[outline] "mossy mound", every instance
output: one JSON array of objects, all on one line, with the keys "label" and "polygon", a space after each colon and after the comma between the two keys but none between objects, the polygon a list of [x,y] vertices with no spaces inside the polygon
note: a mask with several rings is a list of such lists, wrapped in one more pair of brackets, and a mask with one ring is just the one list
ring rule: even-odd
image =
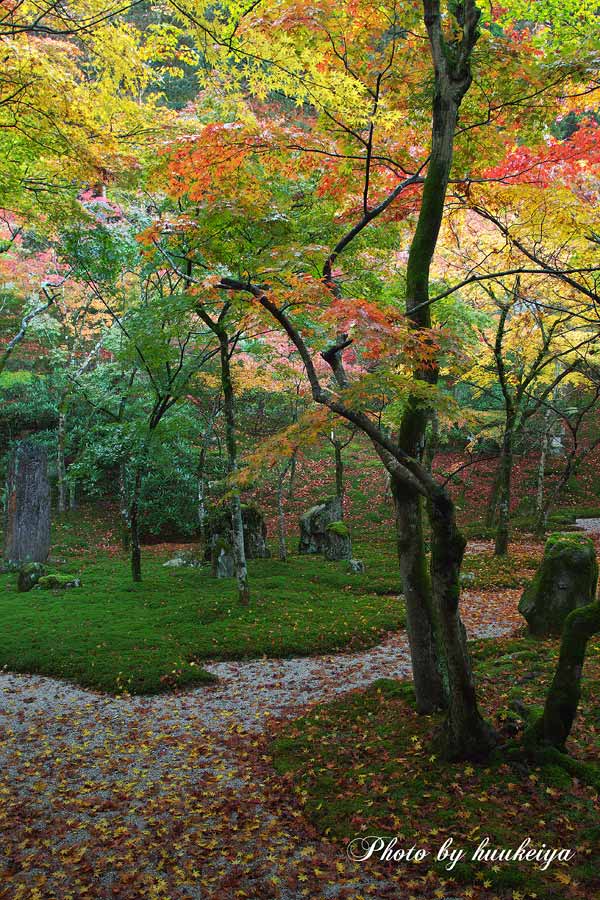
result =
[{"label": "mossy mound", "polygon": [[49,574],[39,578],[36,587],[37,589],[50,590],[68,589],[81,587],[81,581],[72,575],[64,574]]},{"label": "mossy mound", "polygon": [[542,561],[533,579],[523,592],[518,609],[527,621],[531,633],[540,636],[560,634],[567,617],[574,609],[591,604],[595,599],[598,577],[598,566],[593,542],[587,536],[575,533],[556,533],[548,536]]}]

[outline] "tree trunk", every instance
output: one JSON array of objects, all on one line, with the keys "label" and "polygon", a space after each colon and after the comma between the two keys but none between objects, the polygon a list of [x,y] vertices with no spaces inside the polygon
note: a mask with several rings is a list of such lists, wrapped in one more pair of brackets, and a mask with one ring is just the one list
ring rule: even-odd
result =
[{"label": "tree trunk", "polygon": [[495,472],[486,511],[485,525],[487,528],[491,528],[497,523],[497,512],[499,495],[500,473],[500,468],[501,456]]},{"label": "tree trunk", "polygon": [[293,454],[291,459],[290,474],[287,493],[288,499],[294,499],[294,494],[295,480],[297,464],[297,451],[295,450]]},{"label": "tree trunk", "polygon": [[69,509],[72,511],[77,509],[77,485],[75,480],[71,478],[68,483]]},{"label": "tree trunk", "polygon": [[442,749],[443,755],[450,759],[484,759],[495,744],[495,733],[479,713],[465,630],[459,614],[460,584],[460,573],[466,541],[456,527],[453,505],[445,491],[441,490],[434,503],[430,504],[429,511],[432,534],[431,567],[436,644],[444,678],[448,709]]},{"label": "tree trunk", "polygon": [[198,521],[201,537],[203,537],[207,514],[206,503],[205,459],[206,457],[206,448],[204,445],[200,451],[197,475],[197,499],[198,505],[197,509],[198,515]]},{"label": "tree trunk", "polygon": [[61,404],[58,419],[57,446],[57,468],[58,490],[58,511],[61,515],[66,512],[66,477],[65,454],[66,422],[66,414]]},{"label": "tree trunk", "polygon": [[600,633],[600,603],[596,602],[572,611],[565,620],[558,664],[546,700],[543,714],[531,727],[526,734],[526,739],[535,744],[551,746],[563,753],[577,712],[581,691],[581,679],[588,641],[596,634]]},{"label": "tree trunk", "polygon": [[341,499],[342,513],[343,518],[344,481],[344,467],[342,455],[342,448],[338,442],[334,440],[335,463],[336,495]]},{"label": "tree trunk", "polygon": [[544,416],[544,427],[541,441],[540,454],[538,466],[536,498],[536,515],[535,534],[540,537],[546,532],[547,518],[546,507],[544,501],[544,490],[546,463],[550,432],[550,425],[551,411],[547,409]]},{"label": "tree trunk", "polygon": [[510,522],[510,511],[514,442],[514,421],[509,417],[506,423],[498,475],[498,519],[497,523],[494,556],[503,556],[507,554],[508,550]]},{"label": "tree trunk", "polygon": [[[228,335],[221,329],[218,333],[220,345],[220,354],[225,424],[225,432],[229,474],[234,477],[238,470],[235,412],[235,400],[230,368]],[[232,543],[235,571],[238,587],[239,602],[243,605],[249,605],[250,594],[247,567],[244,544],[243,523],[240,495],[237,486],[233,483],[232,488],[233,492],[231,503],[232,527]]]},{"label": "tree trunk", "polygon": [[142,476],[141,467],[136,470],[134,485],[131,502],[129,509],[129,521],[131,553],[131,565],[132,577],[135,582],[141,582],[142,578],[141,569],[141,552],[139,522],[139,503],[142,481]]},{"label": "tree trunk", "polygon": [[47,469],[47,454],[44,448],[24,440],[15,449],[10,457],[7,479],[7,489],[4,540],[4,565],[13,565],[28,562],[45,562],[49,554],[51,517],[50,492]]},{"label": "tree trunk", "polygon": [[279,473],[277,485],[278,530],[278,548],[279,558],[282,562],[287,560],[286,536],[286,527],[283,494],[284,496],[284,486],[285,476],[288,470],[287,466]]},{"label": "tree trunk", "polygon": [[[444,37],[439,3],[424,2],[425,19],[435,71],[431,151],[423,190],[421,207],[408,258],[406,281],[406,315],[416,331],[422,331],[424,344],[430,340],[427,333],[431,326],[429,299],[430,270],[443,218],[446,195],[453,159],[454,140],[460,104],[471,84],[470,55],[478,36],[479,8],[470,0],[460,5],[463,33],[460,52],[450,48]],[[432,610],[437,654],[446,693],[448,709],[446,751],[449,756],[470,758],[485,755],[493,742],[491,731],[478,712],[464,630],[458,614],[460,570],[465,542],[456,529],[453,504],[446,492],[440,488],[429,510],[433,541],[431,565],[432,597],[427,604],[422,600],[421,616],[431,616],[426,607]],[[409,399],[399,432],[399,446],[414,458],[423,459],[427,425],[431,414],[417,397]],[[402,517],[415,533],[413,553],[421,568],[424,556],[420,505],[404,491],[399,504]],[[414,370],[414,380],[436,384],[438,379],[437,364]]]},{"label": "tree trunk", "polygon": [[431,606],[431,586],[423,535],[421,501],[418,496],[408,496],[405,487],[392,478],[391,485],[395,509],[398,558],[407,618],[407,632],[411,656],[417,711],[424,715],[444,707],[446,702],[441,676],[437,665]]},{"label": "tree trunk", "polygon": [[121,530],[121,541],[124,551],[130,550],[131,538],[130,513],[127,497],[126,480],[126,475],[125,462],[119,463],[119,493],[121,520],[122,525]]}]

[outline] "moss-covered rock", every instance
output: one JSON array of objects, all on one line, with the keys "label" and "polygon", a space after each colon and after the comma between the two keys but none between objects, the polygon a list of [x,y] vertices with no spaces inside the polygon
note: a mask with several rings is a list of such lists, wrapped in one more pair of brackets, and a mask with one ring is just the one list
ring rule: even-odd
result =
[{"label": "moss-covered rock", "polygon": [[211,554],[211,564],[213,576],[220,578],[226,578],[233,577],[235,567],[234,562],[233,549],[231,543],[224,538],[219,537],[212,543]]},{"label": "moss-covered rock", "polygon": [[595,599],[598,576],[598,566],[593,542],[589,537],[575,533],[556,533],[548,536],[542,561],[533,579],[523,593],[518,609],[527,621],[531,633],[540,636],[560,634],[567,616],[576,608],[589,605]]},{"label": "moss-covered rock", "polygon": [[300,534],[299,553],[304,554],[311,554],[324,553],[328,542],[328,527],[333,524],[342,525],[342,506],[340,497],[334,496],[311,508],[304,513],[300,520]]},{"label": "moss-covered rock", "polygon": [[20,592],[28,592],[33,588],[46,573],[45,567],[40,562],[31,562],[23,565],[18,569],[17,590]]},{"label": "moss-covered rock", "polygon": [[[242,504],[242,516],[244,535],[244,546],[247,559],[270,558],[270,552],[267,543],[267,531],[264,517],[260,510],[252,504]],[[208,512],[204,530],[205,552],[205,560],[212,559],[217,541],[223,540],[231,545],[232,539],[232,532],[231,513],[228,506],[212,507]]]},{"label": "moss-covered rock", "polygon": [[324,554],[326,559],[334,561],[349,560],[352,558],[352,547],[349,529],[345,523],[341,521],[336,521],[329,524],[326,529],[326,536],[324,548]]},{"label": "moss-covered rock", "polygon": [[348,527],[344,522],[340,521],[330,523],[327,527],[327,531],[341,537],[349,537],[349,531]]},{"label": "moss-covered rock", "polygon": [[81,583],[80,579],[68,574],[49,574],[40,578],[37,583],[36,589],[51,590],[76,588],[81,587]]}]

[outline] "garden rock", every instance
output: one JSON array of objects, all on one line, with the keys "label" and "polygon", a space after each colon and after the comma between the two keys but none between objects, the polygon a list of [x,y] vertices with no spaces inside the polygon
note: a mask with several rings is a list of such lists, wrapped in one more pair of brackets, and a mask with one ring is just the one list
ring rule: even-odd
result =
[{"label": "garden rock", "polygon": [[31,590],[46,573],[46,568],[40,563],[35,562],[26,564],[19,569],[17,584],[17,590],[20,592],[27,592]]},{"label": "garden rock", "polygon": [[[251,504],[242,504],[242,513],[245,554],[247,559],[269,558],[271,554],[267,545],[267,531],[264,517],[258,508]],[[232,529],[231,514],[228,507],[218,507],[210,510],[207,516],[204,535],[206,547],[205,554],[205,560],[212,559],[214,547],[221,541],[231,544],[232,540]]]},{"label": "garden rock", "polygon": [[544,636],[560,634],[567,615],[576,608],[590,604],[595,599],[598,576],[598,567],[593,541],[586,536],[573,533],[557,533],[549,536],[540,566],[532,581],[524,591],[518,609],[528,623],[530,633],[539,636]]},{"label": "garden rock", "polygon": [[11,565],[32,562],[44,563],[48,557],[50,545],[50,490],[48,476],[47,452],[44,448],[29,441],[22,441],[17,447],[10,458],[7,477],[6,506],[3,553],[5,569],[10,569]]},{"label": "garden rock", "polygon": [[365,571],[365,566],[362,560],[351,558],[349,561],[349,569],[352,574],[363,574]]},{"label": "garden rock", "polygon": [[182,550],[176,552],[172,558],[164,563],[162,567],[170,567],[177,568],[181,567],[198,568],[203,565],[203,560],[198,556],[196,552],[188,550]]},{"label": "garden rock", "polygon": [[49,590],[81,588],[81,580],[72,575],[60,574],[50,574],[44,576],[39,579],[35,587],[36,590]]},{"label": "garden rock", "polygon": [[213,547],[212,564],[213,575],[219,578],[228,578],[233,577],[235,572],[234,565],[233,549],[230,544],[221,541]]},{"label": "garden rock", "polygon": [[325,558],[332,561],[350,560],[352,557],[352,548],[349,530],[345,523],[341,521],[331,522],[327,527],[324,550]]},{"label": "garden rock", "polygon": [[300,519],[300,534],[299,553],[304,554],[313,554],[324,553],[329,541],[327,530],[329,525],[338,522],[342,519],[342,505],[340,497],[334,496],[323,503],[315,506],[308,510]]}]

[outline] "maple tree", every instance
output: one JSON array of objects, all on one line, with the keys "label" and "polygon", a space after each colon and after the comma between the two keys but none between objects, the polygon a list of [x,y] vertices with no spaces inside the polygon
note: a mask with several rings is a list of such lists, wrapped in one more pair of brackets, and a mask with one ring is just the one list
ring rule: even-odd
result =
[{"label": "maple tree", "polygon": [[[516,592],[540,546],[511,547],[516,499],[535,507],[538,533],[545,531],[551,507],[574,483],[588,499],[597,490],[599,249],[598,12],[591,0],[508,0],[499,7],[470,0],[265,2],[186,0],[122,3],[75,0],[60,4],[7,0],[0,4],[0,41],[6,62],[0,80],[2,346],[0,372],[6,449],[31,429],[51,450],[60,527],[68,525],[68,487],[122,524],[133,582],[141,581],[144,537],[202,539],[211,506],[230,512],[236,581],[220,587],[204,573],[164,571],[144,554],[144,592],[157,583],[167,606],[170,574],[198,594],[176,628],[160,614],[148,641],[176,643],[147,676],[141,661],[135,677],[164,689],[210,678],[197,659],[339,649],[398,626],[398,569],[409,638],[391,637],[403,672],[412,669],[416,710],[409,772],[419,772],[418,754],[440,772],[447,797],[462,777],[473,790],[480,773],[460,760],[490,760],[494,746],[534,766],[548,760],[583,779],[577,790],[583,807],[597,775],[565,752],[580,700],[582,662],[598,631],[598,604],[570,616],[543,714],[519,729],[505,708],[507,688],[477,693],[464,624],[480,637],[515,627]],[[348,573],[302,567],[290,552],[289,518],[332,491],[344,498],[344,518],[367,553],[369,586]],[[280,558],[247,570],[241,505],[246,498],[265,504]],[[128,685],[117,661],[104,682],[93,670],[98,656],[75,643],[79,669],[91,685]],[[480,512],[486,501],[495,516],[495,557],[485,544],[464,560],[468,536],[487,536]],[[368,545],[376,529],[398,553],[394,582],[390,560]],[[312,624],[313,583],[326,595],[330,578],[335,598]],[[369,720],[356,722],[359,751],[368,756]],[[399,827],[384,802],[372,820],[383,828]],[[374,604],[368,615],[344,605],[345,595]],[[298,580],[306,602],[287,609],[285,591],[295,595]],[[109,532],[101,546],[117,560],[117,538]],[[322,871],[304,874],[299,879],[316,892]],[[278,611],[263,617],[279,578]],[[222,891],[251,883],[219,875]],[[74,601],[75,621],[88,623],[85,605]],[[392,596],[384,615],[376,603],[379,594]],[[149,616],[145,598],[133,618]],[[183,882],[174,867],[168,889]]]}]

